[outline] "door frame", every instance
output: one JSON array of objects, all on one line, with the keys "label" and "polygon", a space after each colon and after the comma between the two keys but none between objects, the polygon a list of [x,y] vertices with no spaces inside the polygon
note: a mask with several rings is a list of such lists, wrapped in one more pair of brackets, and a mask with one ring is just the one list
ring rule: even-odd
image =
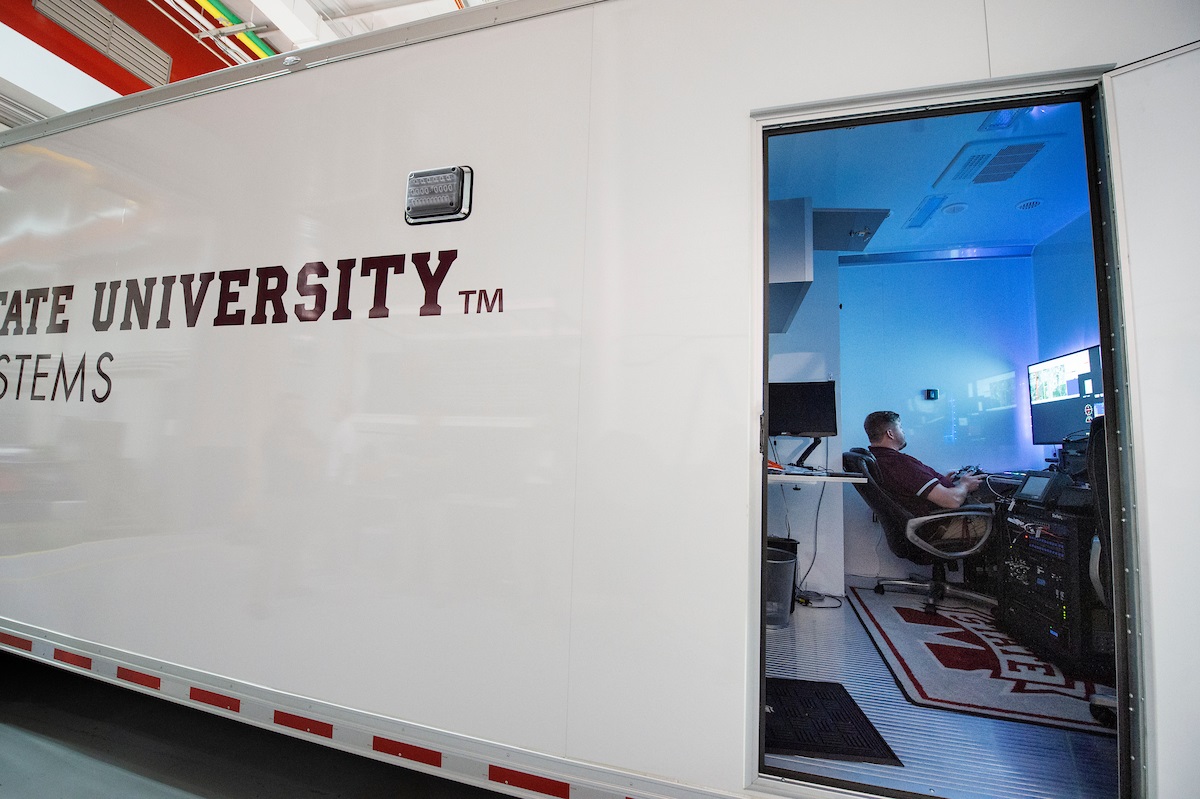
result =
[{"label": "door frame", "polygon": [[[1095,122],[1084,138],[1089,170],[1097,279],[1097,301],[1102,345],[1105,391],[1111,398],[1128,397],[1129,374],[1114,233],[1114,204],[1101,85],[1113,64],[1080,69],[763,109],[751,114],[752,203],[753,257],[762,297],[757,329],[751,339],[762,345],[753,362],[759,365],[757,393],[760,413],[761,503],[758,512],[762,572],[766,557],[767,525],[766,434],[766,392],[770,341],[767,322],[766,219],[767,192],[766,147],[767,134],[784,128],[841,127],[864,121],[878,122],[915,115],[925,116],[960,113],[977,106],[1059,99],[1083,103]],[[1139,596],[1135,519],[1119,512],[1112,515],[1113,574],[1127,576],[1125,580],[1114,579],[1114,617],[1118,622],[1116,661],[1116,689],[1118,709],[1118,797],[1145,796],[1146,724],[1138,719],[1142,710],[1128,699],[1144,695],[1141,622],[1131,598]],[[1122,424],[1107,426],[1110,503],[1134,502],[1135,472],[1127,441],[1130,405],[1123,401],[1113,403]],[[766,640],[760,596],[758,690],[757,722],[757,752],[748,753],[761,778],[777,779],[781,776],[765,768],[765,680]],[[860,791],[873,786],[812,777],[813,783]],[[1143,775],[1135,785],[1134,773]]]}]

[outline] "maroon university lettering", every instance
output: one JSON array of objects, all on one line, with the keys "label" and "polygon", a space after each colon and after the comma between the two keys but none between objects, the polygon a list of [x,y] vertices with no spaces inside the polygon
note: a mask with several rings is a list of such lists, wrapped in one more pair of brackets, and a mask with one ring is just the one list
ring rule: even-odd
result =
[{"label": "maroon university lettering", "polygon": [[[4,306],[3,322],[0,326],[0,336],[17,335],[36,335],[40,330],[39,317],[43,312],[47,319],[45,333],[66,333],[68,328],[68,321],[62,317],[66,309],[66,302],[73,297],[73,286],[58,286],[51,288],[39,288],[11,291],[0,291],[0,305]],[[43,309],[43,302],[49,307]]]},{"label": "maroon university lettering", "polygon": [[[283,265],[112,281],[95,283],[92,325],[97,332],[108,331],[116,322],[119,330],[169,328],[181,316],[188,327],[194,327],[206,317],[215,327],[272,324],[318,321],[329,311],[332,320],[353,319],[355,302],[366,310],[368,318],[387,318],[394,305],[393,278],[404,275],[406,260],[410,258],[422,291],[421,302],[415,304],[419,316],[436,316],[442,313],[439,291],[458,255],[458,250],[438,251],[436,266],[431,268],[432,253],[397,254],[338,260],[332,269],[322,261],[312,261],[291,272]],[[49,306],[47,332],[66,332],[67,320],[59,320],[73,292],[72,286],[11,292],[0,292],[0,302],[7,304],[1,335],[33,333],[43,303]]]},{"label": "maroon university lettering", "polygon": [[[384,319],[399,311],[422,317],[443,315],[442,290],[459,253],[454,249],[436,252],[420,252],[309,262],[292,269],[281,265],[122,279],[96,282],[90,304],[92,329],[98,333],[202,326],[233,327],[318,321],[324,318],[338,322],[355,318]],[[69,304],[76,296],[75,286],[63,285],[0,290],[0,401],[105,402],[115,395],[112,376],[120,358],[107,350],[100,354],[36,352],[32,340],[18,352],[6,351],[5,343],[21,337],[67,333],[70,327]],[[502,287],[456,290],[463,299],[462,314],[501,314],[505,311]]]}]

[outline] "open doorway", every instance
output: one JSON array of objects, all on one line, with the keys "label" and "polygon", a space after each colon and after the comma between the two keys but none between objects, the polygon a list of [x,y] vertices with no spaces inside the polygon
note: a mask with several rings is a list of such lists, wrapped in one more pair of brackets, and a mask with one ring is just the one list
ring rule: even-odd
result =
[{"label": "open doorway", "polygon": [[[1090,177],[1090,96],[1060,96],[768,130],[764,135],[768,274],[768,481],[765,519],[768,549],[795,567],[797,606],[785,620],[767,618],[764,665],[767,699],[763,772],[892,795],[959,797],[1118,797],[1118,741],[1109,708],[1116,674],[1111,593],[1105,594],[1108,542],[1095,508],[1093,420],[1106,412],[1100,350],[1108,322],[1098,295],[1095,202]],[[887,516],[856,478],[860,462],[843,454],[869,445],[862,421],[881,409],[900,414],[910,453],[942,473],[967,467],[989,475],[972,501],[988,505],[987,531],[969,557],[915,557],[889,529]],[[829,409],[770,404],[787,383],[832,397],[837,421],[815,425]],[[849,726],[828,740],[808,741],[811,731],[779,723],[789,714],[820,716],[830,702],[828,727]],[[949,582],[962,596],[910,586],[875,590],[883,580]]]}]

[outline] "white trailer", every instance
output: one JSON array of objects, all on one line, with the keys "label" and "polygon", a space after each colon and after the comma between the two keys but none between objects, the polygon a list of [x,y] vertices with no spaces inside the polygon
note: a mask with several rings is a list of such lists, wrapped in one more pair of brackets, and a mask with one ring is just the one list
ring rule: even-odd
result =
[{"label": "white trailer", "polygon": [[[1200,557],[1188,471],[1171,454],[1188,398],[1200,392],[1190,350],[1200,339],[1192,300],[1200,286],[1188,237],[1197,215],[1197,159],[1200,11],[1193,2],[754,2],[735,0],[512,0],[212,74],[0,134],[0,450],[5,454],[0,559],[0,648],[184,704],[409,767],[523,796],[630,797],[874,795],[868,782],[765,773],[762,749],[764,507],[764,132],[782,126],[1098,88],[1113,213],[1101,219],[1116,257],[1110,267],[1121,424],[1127,629],[1120,768],[1131,796],[1191,796],[1200,776],[1188,736],[1200,706],[1194,675],[1200,647],[1187,607]],[[472,169],[470,215],[437,224],[405,223],[408,174],[451,165]]]}]

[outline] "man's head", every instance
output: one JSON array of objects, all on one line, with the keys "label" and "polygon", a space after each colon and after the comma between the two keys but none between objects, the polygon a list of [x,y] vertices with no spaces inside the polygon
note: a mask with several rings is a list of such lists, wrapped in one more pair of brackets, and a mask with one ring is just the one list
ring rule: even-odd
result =
[{"label": "man's head", "polygon": [[864,429],[872,446],[882,446],[900,450],[906,446],[906,441],[900,421],[899,414],[893,411],[877,411],[868,414],[864,422]]}]

